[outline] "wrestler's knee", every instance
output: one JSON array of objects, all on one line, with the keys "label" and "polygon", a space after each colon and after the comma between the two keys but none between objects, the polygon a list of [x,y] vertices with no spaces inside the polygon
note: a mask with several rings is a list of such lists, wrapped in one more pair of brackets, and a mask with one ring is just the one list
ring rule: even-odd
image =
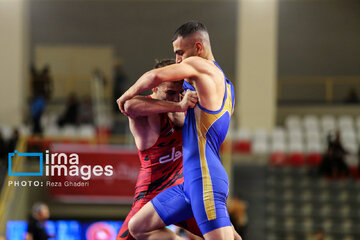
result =
[{"label": "wrestler's knee", "polygon": [[233,230],[231,226],[225,226],[227,227],[223,227],[215,229],[209,232],[204,234],[204,236],[205,240],[234,240],[235,238],[235,236]]},{"label": "wrestler's knee", "polygon": [[234,235],[234,240],[242,240],[241,236],[237,233],[234,227],[232,226],[233,231]]},{"label": "wrestler's knee", "polygon": [[242,240],[241,236],[236,232],[234,234],[234,240]]},{"label": "wrestler's knee", "polygon": [[130,220],[128,224],[128,229],[131,235],[136,239],[139,239],[137,238],[141,237],[143,231],[142,226],[144,226],[144,224],[141,224],[140,219],[135,214]]}]

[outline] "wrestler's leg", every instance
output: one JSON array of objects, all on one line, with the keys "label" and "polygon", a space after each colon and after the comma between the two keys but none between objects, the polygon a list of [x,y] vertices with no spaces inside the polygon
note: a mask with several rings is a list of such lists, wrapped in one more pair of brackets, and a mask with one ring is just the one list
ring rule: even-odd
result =
[{"label": "wrestler's leg", "polygon": [[138,240],[178,240],[183,239],[176,235],[176,234],[166,227],[166,224],[162,220],[156,211],[152,203],[148,202],[138,213],[133,216],[129,222],[128,227],[131,234],[133,236]]},{"label": "wrestler's leg", "polygon": [[165,227],[168,225],[180,222],[193,217],[192,209],[188,201],[186,200],[182,184],[180,184],[167,189],[159,194],[148,203],[136,214],[132,218],[129,223],[129,232],[137,239],[182,239]]},{"label": "wrestler's leg", "polygon": [[205,240],[234,240],[234,233],[232,227],[233,226],[228,226],[224,227],[218,228],[204,234],[204,236]]}]

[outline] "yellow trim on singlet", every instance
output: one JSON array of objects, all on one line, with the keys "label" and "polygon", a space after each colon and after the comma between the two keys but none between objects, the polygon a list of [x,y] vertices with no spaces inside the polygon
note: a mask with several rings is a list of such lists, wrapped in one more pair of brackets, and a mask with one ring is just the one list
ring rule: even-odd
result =
[{"label": "yellow trim on singlet", "polygon": [[211,127],[215,121],[222,117],[227,111],[231,117],[232,110],[232,106],[231,85],[226,83],[227,90],[227,94],[223,108],[219,113],[214,114],[206,112],[197,107],[194,109],[196,122],[197,131],[198,139],[198,146],[200,158],[202,176],[203,190],[203,200],[207,217],[209,221],[216,219],[216,212],[213,193],[213,188],[212,183],[205,152],[206,146],[206,135],[208,131]]}]

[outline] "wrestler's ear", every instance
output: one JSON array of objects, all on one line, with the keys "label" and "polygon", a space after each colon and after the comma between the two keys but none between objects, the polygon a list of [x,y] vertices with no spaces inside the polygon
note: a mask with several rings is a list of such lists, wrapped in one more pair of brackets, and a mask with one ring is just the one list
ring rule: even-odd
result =
[{"label": "wrestler's ear", "polygon": [[200,42],[196,42],[194,45],[196,56],[200,56],[202,53],[204,47],[202,43]]}]

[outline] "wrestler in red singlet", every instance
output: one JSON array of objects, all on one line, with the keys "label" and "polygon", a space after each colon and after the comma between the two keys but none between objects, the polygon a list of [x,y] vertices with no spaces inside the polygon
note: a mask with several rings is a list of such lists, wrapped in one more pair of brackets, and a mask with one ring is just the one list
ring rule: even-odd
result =
[{"label": "wrestler in red singlet", "polygon": [[[159,136],[154,145],[144,150],[138,150],[139,158],[141,166],[136,185],[134,198],[131,210],[124,222],[117,237],[117,240],[130,240],[135,239],[129,234],[128,227],[128,223],[132,217],[136,213],[148,202],[161,192],[169,187],[183,183],[183,170],[182,147],[183,142],[182,135],[182,128],[171,120],[168,113],[163,112],[158,114],[160,123]],[[197,235],[202,236],[194,218],[193,218],[176,225],[182,227]],[[154,100],[149,96],[146,98],[138,98],[138,101]],[[147,103],[146,107],[151,108],[153,103]],[[166,91],[173,91],[174,89],[168,87]],[[131,121],[135,121],[133,117]],[[133,132],[134,136],[137,134]]]}]

